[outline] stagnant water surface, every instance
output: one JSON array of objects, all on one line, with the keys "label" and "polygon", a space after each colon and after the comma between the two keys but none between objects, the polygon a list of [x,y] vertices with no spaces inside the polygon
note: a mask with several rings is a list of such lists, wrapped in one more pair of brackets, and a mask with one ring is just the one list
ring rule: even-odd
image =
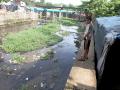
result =
[{"label": "stagnant water surface", "polygon": [[14,64],[12,65],[5,62],[1,62],[0,65],[0,90],[64,90],[65,84],[67,80],[69,73],[76,55],[75,53],[77,50],[77,49],[74,42],[76,37],[76,31],[77,27],[62,27],[62,30],[65,30],[71,32],[68,36],[64,36],[63,39],[64,37],[63,41],[52,47],[54,52],[55,52],[54,57],[53,59],[45,61],[43,61],[37,60],[39,61],[31,62],[26,64],[18,65]]}]

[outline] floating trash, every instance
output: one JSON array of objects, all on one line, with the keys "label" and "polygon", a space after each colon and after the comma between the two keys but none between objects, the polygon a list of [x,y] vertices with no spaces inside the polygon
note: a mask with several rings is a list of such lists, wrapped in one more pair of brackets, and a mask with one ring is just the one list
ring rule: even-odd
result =
[{"label": "floating trash", "polygon": [[40,87],[44,87],[44,83],[42,81],[40,85],[42,86]]},{"label": "floating trash", "polygon": [[40,57],[41,56],[37,56],[38,60]]},{"label": "floating trash", "polygon": [[30,79],[28,77],[24,79],[27,81]]},{"label": "floating trash", "polygon": [[12,63],[12,59],[11,60],[10,58],[9,63]]},{"label": "floating trash", "polygon": [[74,60],[77,58],[73,57],[73,61]]},{"label": "floating trash", "polygon": [[38,86],[36,85],[32,86],[35,88]]},{"label": "floating trash", "polygon": [[18,69],[15,69],[17,68],[13,69],[15,71]]}]

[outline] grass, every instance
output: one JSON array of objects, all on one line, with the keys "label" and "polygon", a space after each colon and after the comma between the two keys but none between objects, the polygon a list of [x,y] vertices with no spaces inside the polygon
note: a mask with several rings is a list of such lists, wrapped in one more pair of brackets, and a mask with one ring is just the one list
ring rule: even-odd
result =
[{"label": "grass", "polygon": [[54,52],[52,51],[48,51],[42,58],[41,56],[41,60],[48,60],[54,57]]},{"label": "grass", "polygon": [[24,57],[19,54],[13,53],[15,54],[10,55],[12,56],[12,61],[17,63],[21,63],[25,61],[25,57]]},{"label": "grass", "polygon": [[63,24],[61,25],[71,26],[75,26],[77,24],[77,20],[76,20],[69,18],[62,18],[60,22]]},{"label": "grass", "polygon": [[3,41],[3,44],[1,46],[2,49],[9,53],[21,52],[25,52],[35,50],[39,48],[48,47],[46,46],[52,45],[62,40],[62,38],[56,35],[55,36],[55,31],[56,33],[59,29],[59,25],[56,23],[50,23],[48,24],[41,27],[43,28],[38,28],[30,29],[18,32],[19,33],[11,33],[7,35]]}]

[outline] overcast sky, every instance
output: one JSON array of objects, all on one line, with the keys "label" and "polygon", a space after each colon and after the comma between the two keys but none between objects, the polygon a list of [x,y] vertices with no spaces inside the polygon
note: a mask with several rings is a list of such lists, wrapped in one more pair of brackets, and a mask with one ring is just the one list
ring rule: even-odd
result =
[{"label": "overcast sky", "polygon": [[76,5],[80,5],[81,4],[81,0],[45,0],[46,2],[50,2],[54,4],[58,4],[63,3],[67,5],[72,4],[76,6]]}]

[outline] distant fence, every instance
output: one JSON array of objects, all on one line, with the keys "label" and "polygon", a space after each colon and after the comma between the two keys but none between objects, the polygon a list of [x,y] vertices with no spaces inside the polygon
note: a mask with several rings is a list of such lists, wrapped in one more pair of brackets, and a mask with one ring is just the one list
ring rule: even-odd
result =
[{"label": "distant fence", "polygon": [[0,26],[4,25],[9,24],[19,23],[27,21],[38,20],[38,14],[33,12],[18,12],[20,11],[12,12],[8,12],[0,10]]}]

